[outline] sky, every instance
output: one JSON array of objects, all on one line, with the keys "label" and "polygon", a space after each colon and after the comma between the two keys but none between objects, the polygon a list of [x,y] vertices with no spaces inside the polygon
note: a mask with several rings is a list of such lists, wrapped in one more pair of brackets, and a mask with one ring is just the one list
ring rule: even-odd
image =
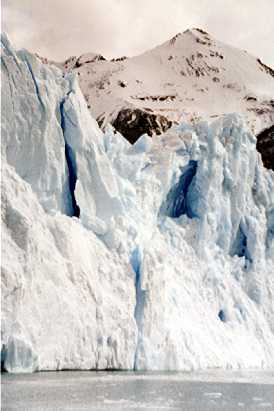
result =
[{"label": "sky", "polygon": [[2,0],[2,30],[7,32],[10,38],[17,48],[26,48],[41,55],[57,61],[61,61],[72,55],[80,55],[87,52],[97,52],[109,58],[125,55],[130,56],[143,52],[166,41],[176,34],[189,28],[196,27],[204,29],[219,40],[245,50],[261,59],[267,64],[274,67],[274,30],[273,26],[274,6],[274,0]]}]

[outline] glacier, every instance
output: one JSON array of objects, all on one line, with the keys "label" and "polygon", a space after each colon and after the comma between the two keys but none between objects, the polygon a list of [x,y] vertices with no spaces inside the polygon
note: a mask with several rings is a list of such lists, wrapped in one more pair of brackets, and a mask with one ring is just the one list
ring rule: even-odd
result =
[{"label": "glacier", "polygon": [[143,134],[133,146],[109,125],[103,133],[91,116],[74,74],[64,74],[56,67],[42,64],[38,58],[25,50],[16,51],[6,36],[2,35],[2,336],[1,363],[8,372],[30,372],[41,370],[83,369],[186,370],[213,368],[274,368],[274,172],[264,168],[259,154],[256,150],[256,139],[238,114],[222,116],[212,123],[200,122],[194,125],[181,123],[154,139]]}]

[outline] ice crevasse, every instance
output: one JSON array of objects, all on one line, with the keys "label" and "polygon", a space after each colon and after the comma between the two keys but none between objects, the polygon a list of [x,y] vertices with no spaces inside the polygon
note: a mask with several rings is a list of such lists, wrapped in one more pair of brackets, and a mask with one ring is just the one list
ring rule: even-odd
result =
[{"label": "ice crevasse", "polygon": [[264,168],[256,147],[256,140],[238,115],[232,113],[210,124],[203,122],[196,125],[180,124],[154,140],[144,135],[132,146],[110,127],[103,134],[89,112],[74,75],[65,75],[55,67],[44,65],[33,55],[24,50],[15,51],[4,34],[2,38],[2,342],[1,360],[4,369],[11,372],[31,372],[37,370],[85,369],[186,370],[214,367],[229,368],[250,367],[265,368],[274,366],[274,173]]}]

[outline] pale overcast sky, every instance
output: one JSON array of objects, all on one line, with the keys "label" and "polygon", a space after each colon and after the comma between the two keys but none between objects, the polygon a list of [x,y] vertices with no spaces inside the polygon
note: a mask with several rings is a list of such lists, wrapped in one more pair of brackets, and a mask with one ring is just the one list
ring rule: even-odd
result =
[{"label": "pale overcast sky", "polygon": [[192,27],[199,27],[206,30],[215,37],[220,40],[245,50],[261,58],[265,63],[274,67],[274,27],[273,23],[274,9],[274,0],[2,0],[2,30],[6,31],[17,48],[25,47],[42,55],[57,60],[62,60],[72,55],[79,55],[85,52],[92,51],[98,52],[109,58],[124,55],[135,55],[164,42],[177,33]]}]

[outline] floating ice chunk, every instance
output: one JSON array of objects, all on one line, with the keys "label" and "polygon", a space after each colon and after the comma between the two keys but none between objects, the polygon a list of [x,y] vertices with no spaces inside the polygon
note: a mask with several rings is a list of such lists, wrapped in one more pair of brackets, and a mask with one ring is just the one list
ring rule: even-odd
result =
[{"label": "floating ice chunk", "polygon": [[204,393],[204,396],[216,399],[221,398],[223,394],[219,392],[207,392],[209,393]]},{"label": "floating ice chunk", "polygon": [[36,353],[35,353],[31,344],[18,337],[13,336],[9,338],[9,339],[5,348],[5,354],[3,364],[4,362],[4,369],[9,372],[15,373],[30,372],[30,373],[36,371],[38,367],[38,357]]}]

